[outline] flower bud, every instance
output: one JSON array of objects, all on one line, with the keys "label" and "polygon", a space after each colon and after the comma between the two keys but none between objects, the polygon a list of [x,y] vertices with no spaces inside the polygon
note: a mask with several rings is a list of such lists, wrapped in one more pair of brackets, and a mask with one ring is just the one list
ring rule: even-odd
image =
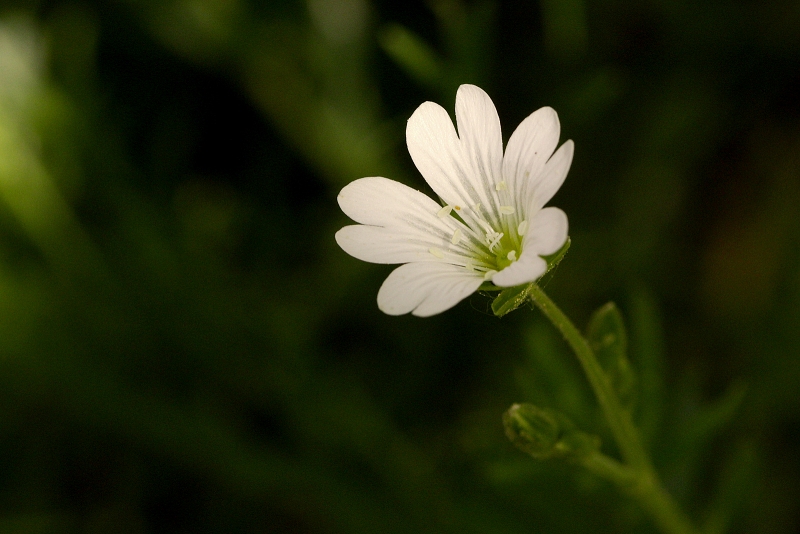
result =
[{"label": "flower bud", "polygon": [[503,416],[503,421],[506,433],[511,442],[520,449],[533,457],[538,459],[561,458],[572,460],[577,460],[599,449],[600,441],[598,437],[586,433],[578,429],[565,415],[558,411],[541,408],[531,404],[514,404]]},{"label": "flower bud", "polygon": [[513,444],[533,457],[543,459],[553,456],[555,452],[555,447],[561,432],[561,428],[554,414],[549,410],[542,409],[530,404],[515,404],[502,416],[506,434]]}]

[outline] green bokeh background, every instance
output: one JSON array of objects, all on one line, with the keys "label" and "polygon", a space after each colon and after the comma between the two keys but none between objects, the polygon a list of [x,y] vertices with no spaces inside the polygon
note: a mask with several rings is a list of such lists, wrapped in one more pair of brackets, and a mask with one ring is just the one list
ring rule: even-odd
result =
[{"label": "green bokeh background", "polygon": [[378,311],[374,296],[391,267],[360,263],[337,248],[332,235],[348,221],[335,204],[338,190],[356,177],[381,175],[429,192],[405,150],[405,122],[419,103],[433,99],[452,113],[457,85],[475,82],[493,97],[507,138],[521,119],[542,105],[554,106],[577,150],[568,179],[552,202],[569,214],[573,246],[546,290],[580,326],[603,303],[614,299],[628,320],[632,363],[639,376],[637,417],[667,487],[707,533],[793,533],[800,529],[800,9],[798,1],[587,0],[394,2],[387,0],[204,0],[0,1],[0,533],[518,533],[655,532],[647,517],[612,487],[566,464],[533,461],[512,447],[503,434],[500,415],[512,403],[525,401],[562,410],[584,429],[601,436],[610,455],[614,448],[572,354],[538,312],[525,308],[499,320],[491,316],[489,297],[478,294],[434,318],[388,317]]}]

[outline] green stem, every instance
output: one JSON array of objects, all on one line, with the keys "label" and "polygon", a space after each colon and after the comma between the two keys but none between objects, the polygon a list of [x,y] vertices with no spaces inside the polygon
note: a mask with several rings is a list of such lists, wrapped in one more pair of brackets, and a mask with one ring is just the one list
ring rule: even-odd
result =
[{"label": "green stem", "polygon": [[597,475],[613,482],[621,487],[628,488],[635,486],[639,476],[637,472],[598,451],[594,451],[580,460],[580,464],[585,468]]},{"label": "green stem", "polygon": [[692,534],[697,531],[663,487],[654,468],[628,410],[624,409],[588,342],[581,333],[537,284],[530,290],[530,298],[562,334],[575,353],[593,389],[613,435],[627,466],[623,466],[604,456],[589,459],[588,468],[621,486],[636,499],[654,518],[663,532],[670,534]]},{"label": "green stem", "polygon": [[566,316],[544,292],[535,284],[530,293],[530,297],[536,305],[560,331],[577,356],[593,389],[624,459],[635,469],[645,471],[652,471],[652,467],[640,439],[637,431],[632,422],[628,411],[623,408],[607,377],[589,344],[580,332]]}]

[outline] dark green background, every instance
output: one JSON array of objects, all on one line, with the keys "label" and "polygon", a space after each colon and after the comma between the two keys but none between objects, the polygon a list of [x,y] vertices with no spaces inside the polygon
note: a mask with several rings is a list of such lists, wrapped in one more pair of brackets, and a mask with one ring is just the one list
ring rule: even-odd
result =
[{"label": "dark green background", "polygon": [[552,202],[570,217],[572,248],[546,290],[580,326],[606,301],[615,300],[628,320],[632,361],[640,376],[637,415],[665,483],[693,518],[714,532],[794,533],[800,528],[800,217],[800,4],[795,0],[458,2],[189,0],[21,1],[0,1],[0,532],[229,533],[518,533],[655,532],[649,520],[614,488],[565,464],[534,461],[513,448],[502,434],[501,413],[513,402],[527,401],[562,410],[616,454],[572,354],[538,312],[525,308],[501,320],[491,316],[489,297],[478,295],[431,319],[384,316],[374,300],[389,267],[358,262],[338,249],[332,235],[348,221],[335,204],[338,189],[358,177],[383,175],[428,191],[404,147],[405,122],[419,103],[432,99],[451,111],[459,83],[480,84],[496,102],[506,139],[523,118],[542,105],[554,106],[576,151],[570,175]]}]

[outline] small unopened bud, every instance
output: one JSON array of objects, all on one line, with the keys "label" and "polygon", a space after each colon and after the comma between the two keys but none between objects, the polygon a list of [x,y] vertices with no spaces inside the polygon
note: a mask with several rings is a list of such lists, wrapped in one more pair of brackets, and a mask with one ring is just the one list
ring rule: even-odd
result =
[{"label": "small unopened bud", "polygon": [[542,408],[529,404],[515,404],[502,416],[506,434],[512,443],[524,452],[538,459],[561,458],[572,460],[578,460],[599,449],[600,441],[598,437],[586,433],[577,428],[565,415],[558,411]]},{"label": "small unopened bud", "polygon": [[561,427],[556,417],[550,410],[546,410],[530,404],[515,404],[502,415],[506,434],[513,444],[525,452],[536,458],[549,458],[556,453],[556,446],[561,433]]}]

